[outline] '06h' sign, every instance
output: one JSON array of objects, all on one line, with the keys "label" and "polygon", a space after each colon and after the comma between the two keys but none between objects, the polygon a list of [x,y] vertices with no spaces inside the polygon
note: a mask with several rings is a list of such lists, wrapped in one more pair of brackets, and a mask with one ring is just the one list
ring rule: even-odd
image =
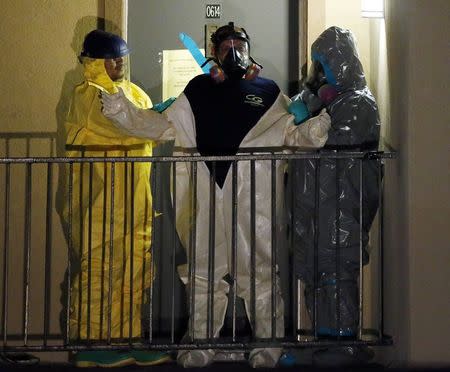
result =
[{"label": "'06h' sign", "polygon": [[221,14],[221,5],[219,4],[208,4],[210,5],[206,5],[206,18],[212,19],[211,18],[216,19],[220,18]]}]

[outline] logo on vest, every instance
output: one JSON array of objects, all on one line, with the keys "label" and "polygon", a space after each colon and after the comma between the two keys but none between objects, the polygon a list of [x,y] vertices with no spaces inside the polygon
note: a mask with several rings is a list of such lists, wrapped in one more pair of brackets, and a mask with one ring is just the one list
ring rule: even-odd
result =
[{"label": "logo on vest", "polygon": [[262,98],[257,96],[253,94],[250,94],[246,95],[244,103],[246,103],[256,107],[264,107],[263,100]]}]

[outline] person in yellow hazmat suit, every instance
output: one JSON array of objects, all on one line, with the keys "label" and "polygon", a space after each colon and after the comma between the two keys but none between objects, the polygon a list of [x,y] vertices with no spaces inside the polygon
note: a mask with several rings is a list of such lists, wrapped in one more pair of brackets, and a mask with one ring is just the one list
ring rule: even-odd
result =
[{"label": "person in yellow hazmat suit", "polygon": [[[146,162],[75,162],[68,169],[69,185],[64,214],[69,229],[72,269],[68,331],[70,339],[75,342],[98,341],[121,343],[141,337],[142,331],[141,316],[146,290],[150,287],[152,278],[151,249],[152,203],[150,184],[150,163]],[[129,100],[138,108],[147,109],[152,107],[152,102],[145,92],[126,78],[129,49],[125,41],[118,36],[101,30],[95,30],[86,35],[79,60],[83,64],[85,81],[75,88],[66,123],[66,156],[71,157],[136,157],[151,156],[154,142],[147,140],[124,135],[101,113],[100,92],[116,93],[120,87]],[[81,368],[94,366],[109,367],[133,364],[152,365],[163,363],[170,358],[168,354],[155,351],[126,350],[122,351],[84,351],[76,353],[74,363]]]}]

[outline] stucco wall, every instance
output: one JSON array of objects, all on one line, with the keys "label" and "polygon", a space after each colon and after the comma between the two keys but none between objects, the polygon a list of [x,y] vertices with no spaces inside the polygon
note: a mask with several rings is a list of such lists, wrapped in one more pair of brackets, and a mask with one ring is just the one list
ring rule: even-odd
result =
[{"label": "stucco wall", "polygon": [[327,28],[331,26],[337,26],[351,30],[354,34],[357,42],[358,51],[367,77],[370,78],[370,43],[369,32],[370,22],[367,18],[362,18],[360,13],[361,5],[361,0],[347,0],[344,2],[341,0],[315,0],[308,2],[308,35],[307,39],[308,47],[308,64],[310,60],[310,49],[311,45],[321,33]]},{"label": "stucco wall", "polygon": [[[110,0],[105,5],[105,0],[65,0],[51,1],[3,0],[2,5],[2,20],[0,24],[0,46],[4,53],[0,77],[3,85],[0,94],[0,110],[2,114],[0,131],[25,132],[56,131],[67,109],[67,102],[74,85],[82,80],[82,72],[76,57],[80,50],[85,34],[98,26],[119,33],[122,27],[126,26],[126,0]],[[107,18],[106,22],[97,17]]]},{"label": "stucco wall", "polygon": [[[64,155],[64,119],[67,111],[72,90],[76,84],[82,81],[82,73],[77,58],[85,34],[99,25],[98,15],[104,16],[104,0],[61,0],[55,1],[3,0],[0,27],[0,48],[2,52],[0,103],[0,156],[45,156]],[[53,178],[51,248],[52,254],[46,258],[46,176],[46,166],[33,166],[32,181],[32,203],[26,206],[26,175],[24,165],[13,165],[11,169],[8,245],[9,249],[8,316],[8,335],[21,334],[25,315],[24,282],[27,231],[23,230],[28,210],[33,222],[28,237],[31,243],[31,265],[29,295],[28,331],[30,336],[34,333],[42,333],[45,316],[49,317],[49,334],[61,334],[59,319],[61,289],[60,285],[63,279],[67,253],[67,248],[55,206],[60,201],[53,196],[60,180],[57,167],[53,167]],[[1,256],[3,258],[5,230],[5,165],[0,166],[0,186]],[[51,284],[48,294],[51,310],[46,316],[44,306],[44,273]],[[50,262],[51,268],[45,268],[45,259]],[[52,359],[66,356],[53,354]],[[50,355],[40,355],[45,360]],[[1,258],[2,276],[4,266]]]},{"label": "stucco wall", "polygon": [[[96,27],[99,5],[97,1],[87,0],[44,1],[4,0],[2,4],[2,21],[0,25],[0,47],[5,52],[0,75],[3,87],[0,93],[0,109],[2,113],[1,131],[19,131],[23,132],[56,131],[61,109],[59,105],[60,99],[65,97],[72,84],[81,79],[74,77],[78,66],[76,56],[79,51],[83,36],[87,31]],[[67,85],[66,79],[70,80]]]},{"label": "stucco wall", "polygon": [[360,57],[367,79],[369,80],[371,68],[370,63],[370,36],[369,29],[371,20],[361,17],[361,0],[347,0],[344,2],[341,0],[326,0],[326,27],[337,26],[351,30],[355,36]]},{"label": "stucco wall", "polygon": [[448,62],[450,58],[448,45],[450,4],[447,0],[397,0],[387,2],[386,27],[390,102],[388,139],[399,150],[399,158],[386,177],[389,181],[387,192],[387,227],[387,244],[391,249],[386,255],[387,311],[387,328],[396,338],[394,359],[399,362],[431,366],[438,364],[450,364],[449,346],[450,342],[450,259],[448,222],[450,218],[449,163],[449,136],[450,108]]}]

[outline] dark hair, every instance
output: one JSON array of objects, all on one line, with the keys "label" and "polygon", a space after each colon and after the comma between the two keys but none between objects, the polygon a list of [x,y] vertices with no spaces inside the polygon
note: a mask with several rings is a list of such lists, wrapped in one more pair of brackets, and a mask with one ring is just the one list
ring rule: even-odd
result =
[{"label": "dark hair", "polygon": [[231,39],[241,39],[245,41],[250,45],[250,38],[245,29],[238,27],[234,26],[234,22],[229,22],[228,24],[220,27],[211,35],[211,40],[215,47],[218,47],[224,40]]}]

